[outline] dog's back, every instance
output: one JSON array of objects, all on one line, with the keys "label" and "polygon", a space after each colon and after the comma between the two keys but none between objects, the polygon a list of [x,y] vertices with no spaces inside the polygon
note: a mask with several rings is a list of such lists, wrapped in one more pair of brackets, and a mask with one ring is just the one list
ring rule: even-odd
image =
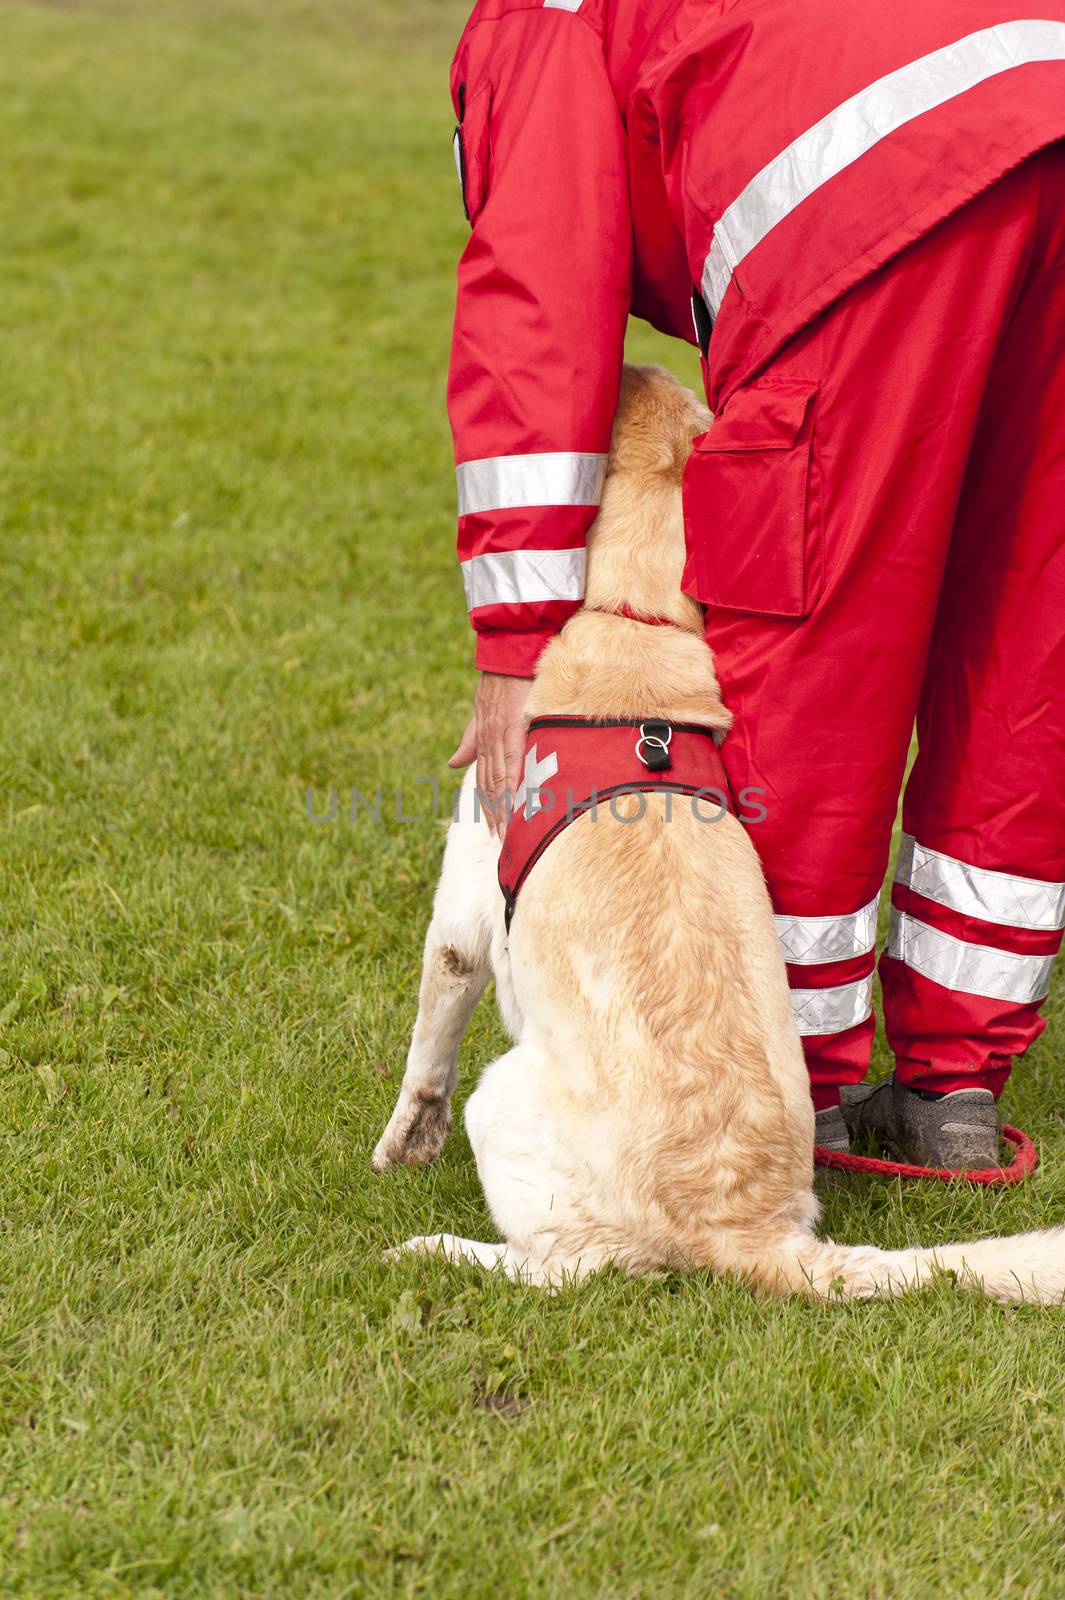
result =
[{"label": "dog's back", "polygon": [[[667,1217],[673,1257],[705,1259],[707,1232],[726,1225],[757,1229],[760,1219],[796,1210],[796,1223],[806,1221],[812,1161],[813,1115],[767,895],[755,853],[742,823],[707,802],[678,795],[629,796],[571,824],[555,840],[524,887],[510,938],[512,979],[526,1025],[522,1038],[543,1040],[554,1099],[568,1107],[561,1136],[598,1151],[626,1237],[614,1239],[615,1260],[633,1247],[635,1217]],[[636,716],[650,708],[674,721],[719,720],[716,682],[702,638],[684,633],[656,639],[637,669],[628,635],[642,626],[588,611],[574,620],[548,652],[537,678],[532,714],[575,712],[570,683],[579,682],[583,716]],[[595,704],[593,684],[609,684],[610,709]],[[617,697],[623,663],[629,702],[622,708]],[[688,686],[683,701],[667,702],[679,680]]]}]

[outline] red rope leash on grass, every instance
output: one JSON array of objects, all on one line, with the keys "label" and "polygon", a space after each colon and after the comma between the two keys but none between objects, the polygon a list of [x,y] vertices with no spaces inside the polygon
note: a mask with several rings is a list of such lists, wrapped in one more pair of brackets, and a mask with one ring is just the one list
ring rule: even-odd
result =
[{"label": "red rope leash on grass", "polygon": [[844,1171],[947,1182],[958,1180],[989,1186],[1011,1186],[1024,1181],[1036,1169],[1039,1159],[1037,1148],[1026,1133],[1010,1126],[1002,1126],[1002,1138],[1016,1149],[1010,1166],[967,1171],[944,1168],[933,1168],[830,1151],[821,1147],[814,1148],[815,1165]]}]

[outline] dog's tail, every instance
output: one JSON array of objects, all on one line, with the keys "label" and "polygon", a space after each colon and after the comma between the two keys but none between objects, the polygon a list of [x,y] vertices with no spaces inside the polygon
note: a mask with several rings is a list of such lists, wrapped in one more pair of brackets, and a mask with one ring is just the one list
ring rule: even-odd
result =
[{"label": "dog's tail", "polygon": [[772,1293],[798,1293],[819,1301],[891,1297],[916,1289],[946,1272],[956,1276],[958,1283],[1001,1302],[1059,1304],[1065,1301],[1065,1227],[1056,1229],[931,1247],[888,1251],[869,1246],[847,1246],[799,1232],[774,1245],[746,1252],[722,1266]]}]

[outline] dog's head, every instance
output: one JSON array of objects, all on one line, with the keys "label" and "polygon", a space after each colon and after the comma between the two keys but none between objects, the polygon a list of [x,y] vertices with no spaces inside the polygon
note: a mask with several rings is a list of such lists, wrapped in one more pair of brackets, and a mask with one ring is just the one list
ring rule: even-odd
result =
[{"label": "dog's head", "polygon": [[608,611],[624,605],[649,615],[664,616],[688,626],[698,626],[701,614],[697,603],[680,593],[685,551],[681,481],[693,437],[709,428],[712,414],[664,368],[625,366],[601,509],[589,535],[587,604]]}]

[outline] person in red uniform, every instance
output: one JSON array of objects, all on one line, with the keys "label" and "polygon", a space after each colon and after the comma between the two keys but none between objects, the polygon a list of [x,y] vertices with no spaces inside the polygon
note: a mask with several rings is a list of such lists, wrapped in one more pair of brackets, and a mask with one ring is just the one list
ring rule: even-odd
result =
[{"label": "person in red uniform", "polygon": [[[973,1167],[997,1160],[997,1100],[1015,1058],[1036,1038],[1065,910],[1065,6],[1054,0],[1034,19],[999,0],[479,0],[454,56],[455,151],[472,232],[460,264],[448,401],[457,459],[460,560],[480,671],[475,713],[452,763],[476,761],[484,792],[514,788],[527,680],[544,645],[582,602],[585,537],[601,492],[629,312],[700,346],[713,427],[695,443],[685,478],[686,590],[706,606],[706,634],[736,726],[722,750],[731,785],[764,789],[767,818],[753,831],[772,897],[824,1142],[845,1148],[848,1128],[869,1129],[906,1158]],[[915,719],[920,752],[905,787],[902,843],[881,973],[894,1076],[868,1089],[878,902]]]}]

